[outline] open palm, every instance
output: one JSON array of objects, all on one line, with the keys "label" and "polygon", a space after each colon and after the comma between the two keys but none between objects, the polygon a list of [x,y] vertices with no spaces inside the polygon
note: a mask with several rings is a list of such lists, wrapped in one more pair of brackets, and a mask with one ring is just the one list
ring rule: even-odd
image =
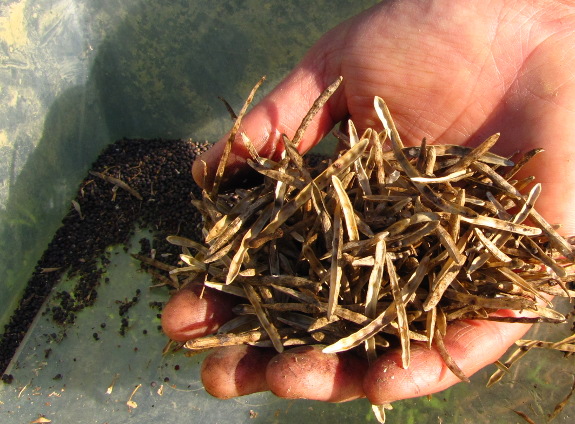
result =
[{"label": "open palm", "polygon": [[[538,201],[538,210],[552,223],[563,223],[563,233],[574,234],[575,220],[571,212],[575,199],[575,168],[571,163],[575,148],[571,138],[575,128],[575,8],[556,1],[418,1],[384,1],[384,2],[333,29],[314,46],[299,65],[243,119],[242,129],[254,142],[262,155],[274,155],[281,133],[292,136],[315,98],[340,75],[344,77],[342,86],[314,120],[300,146],[305,151],[317,143],[338,122],[349,116],[359,129],[379,126],[373,107],[373,96],[380,96],[387,102],[405,144],[417,144],[425,136],[431,143],[476,144],[496,132],[502,132],[497,149],[505,155],[542,146],[547,152],[535,158],[527,171],[543,183],[543,191]],[[279,355],[243,346],[217,350],[205,360],[202,377],[207,390],[216,396],[230,397],[268,389],[283,397],[341,401],[367,396],[375,404],[432,393],[448,387],[459,380],[445,367],[437,352],[414,343],[409,370],[401,369],[399,352],[391,351],[369,367],[364,361],[348,353],[327,355],[313,348],[296,348]],[[445,340],[446,348],[468,376],[495,360],[529,328],[524,325],[477,321],[461,321],[451,325]],[[163,313],[163,327],[170,337],[183,340],[207,334],[229,317],[221,309],[229,309],[229,300],[212,294],[201,300],[188,289],[174,295]],[[224,145],[221,141],[201,158],[206,162],[208,179],[215,171]],[[227,176],[241,171],[246,154],[240,141],[234,148]],[[205,170],[197,162],[193,167],[196,180],[201,181]]]}]

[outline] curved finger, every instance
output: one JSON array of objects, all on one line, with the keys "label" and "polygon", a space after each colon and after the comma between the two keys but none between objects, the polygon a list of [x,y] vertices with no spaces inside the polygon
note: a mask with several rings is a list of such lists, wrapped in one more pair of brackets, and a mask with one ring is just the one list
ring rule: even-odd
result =
[{"label": "curved finger", "polygon": [[[317,81],[315,75],[306,69],[297,69],[258,104],[245,116],[234,142],[227,164],[225,176],[227,180],[240,176],[245,164],[246,160],[250,155],[241,138],[241,133],[247,135],[261,157],[276,158],[283,147],[278,147],[282,134],[286,134],[291,139],[315,99],[325,87]],[[210,186],[229,135],[225,136],[194,162],[192,173],[197,183],[201,186]],[[301,152],[307,151],[321,139],[334,126],[328,110],[321,110],[306,131],[307,135],[300,147]]]},{"label": "curved finger", "polygon": [[365,397],[362,386],[362,380],[367,368],[366,361],[350,353],[326,354],[321,352],[322,346],[305,346],[295,348],[275,356],[268,365],[266,375],[270,390],[279,397],[295,399],[300,398],[333,402],[341,402]]},{"label": "curved finger", "polygon": [[222,325],[234,317],[232,309],[237,302],[236,298],[214,290],[195,285],[189,285],[172,295],[162,312],[161,322],[164,333],[174,341],[185,341],[213,333]]},{"label": "curved finger", "polygon": [[[250,155],[242,140],[242,134],[245,134],[262,157],[277,159],[283,148],[280,137],[284,134],[292,139],[309,110],[323,91],[339,77],[337,64],[326,66],[326,53],[321,41],[311,50],[297,67],[265,97],[246,114],[235,137],[227,163],[225,179],[230,180],[241,175],[245,167],[246,160]],[[342,93],[344,88],[340,87],[324,106],[317,112],[307,127],[297,149],[304,154],[320,141],[345,115],[346,109]],[[225,146],[230,135],[228,133],[195,161],[191,170],[195,180],[201,187],[210,186]]]},{"label": "curved finger", "polygon": [[[408,369],[402,369],[401,351],[397,350],[390,351],[376,360],[366,374],[363,387],[368,398],[373,404],[381,404],[398,400],[422,396],[438,392],[461,381],[448,368],[436,348],[428,349],[424,343],[413,343],[411,349],[411,362]],[[515,324],[478,320],[476,321],[458,321],[449,325],[444,341],[446,349],[455,362],[467,377],[500,358],[510,346],[526,332],[530,326],[525,324]]]},{"label": "curved finger", "polygon": [[266,366],[276,353],[274,349],[259,348],[244,345],[232,346],[215,349],[203,360],[201,371],[201,377],[205,390],[213,396],[224,399],[270,390],[266,380]]}]

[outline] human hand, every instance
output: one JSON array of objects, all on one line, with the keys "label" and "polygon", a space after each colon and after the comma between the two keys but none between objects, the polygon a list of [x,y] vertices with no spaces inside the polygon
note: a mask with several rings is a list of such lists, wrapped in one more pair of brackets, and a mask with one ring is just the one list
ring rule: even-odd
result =
[{"label": "human hand", "polygon": [[[570,163],[575,147],[568,138],[575,128],[575,54],[575,9],[556,1],[527,1],[459,2],[442,0],[424,1],[385,1],[335,28],[321,39],[290,74],[243,119],[241,131],[247,134],[263,156],[273,156],[282,133],[291,138],[315,98],[341,74],[343,84],[310,125],[299,149],[306,151],[318,142],[336,123],[349,116],[360,131],[367,127],[379,127],[373,107],[373,98],[376,94],[386,100],[405,145],[418,144],[424,136],[432,143],[477,144],[495,132],[502,132],[497,147],[502,155],[543,146],[547,152],[536,157],[524,171],[544,184],[536,209],[552,223],[563,223],[563,233],[574,234],[575,220],[570,211],[575,201],[575,168]],[[441,391],[459,381],[447,368],[435,350],[413,342],[410,369],[402,369],[400,351],[390,350],[370,366],[351,353],[327,355],[314,348],[295,348],[278,355],[271,351],[243,346],[218,349],[207,357],[202,368],[202,378],[207,391],[218,397],[232,397],[269,389],[281,397],[342,401],[367,396],[372,403],[379,404]],[[485,321],[460,321],[450,325],[444,340],[447,350],[467,376],[499,358],[512,343],[526,332],[529,326]],[[185,340],[210,333],[230,317],[224,313],[215,311],[229,310],[233,300],[211,292],[201,299],[187,289],[175,294],[165,308],[162,319],[165,332],[173,339]],[[240,172],[247,154],[241,141],[234,145],[226,176]],[[223,149],[222,140],[203,156],[209,185]],[[196,180],[201,183],[204,171],[197,161],[193,170]]]}]

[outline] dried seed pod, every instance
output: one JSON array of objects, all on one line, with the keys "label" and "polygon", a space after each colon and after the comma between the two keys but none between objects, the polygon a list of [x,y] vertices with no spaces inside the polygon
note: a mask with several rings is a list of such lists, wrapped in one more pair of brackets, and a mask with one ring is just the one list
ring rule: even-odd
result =
[{"label": "dried seed pod", "polygon": [[[184,252],[182,259],[188,265],[170,273],[173,278],[183,279],[188,275],[202,274],[207,286],[248,298],[251,305],[238,306],[236,311],[257,317],[261,328],[245,333],[230,324],[231,334],[189,341],[188,348],[244,343],[265,346],[272,345],[279,351],[288,345],[330,343],[322,351],[331,353],[365,346],[368,360],[373,361],[389,344],[380,334],[390,334],[401,342],[403,367],[409,367],[411,340],[423,341],[436,348],[450,370],[462,380],[468,379],[451,358],[443,342],[449,321],[460,319],[484,319],[511,322],[563,322],[566,317],[550,308],[538,305],[546,292],[571,297],[575,271],[573,247],[534,210],[542,186],[538,183],[524,196],[519,187],[530,180],[515,182],[508,180],[538,151],[534,150],[516,164],[489,151],[497,142],[499,134],[491,136],[475,148],[449,145],[429,145],[425,139],[418,147],[404,147],[385,101],[376,96],[373,106],[384,128],[368,128],[360,138],[353,122],[347,122],[348,134],[335,133],[347,147],[333,160],[324,159],[315,167],[296,150],[308,125],[340,83],[340,78],[317,99],[292,139],[283,136],[285,151],[279,163],[262,158],[244,134],[241,139],[252,157],[247,163],[264,178],[262,185],[229,192],[219,192],[227,155],[222,157],[214,186],[197,204],[204,217],[204,247],[173,237],[170,242],[199,251],[198,259]],[[530,312],[535,316],[502,317],[490,314],[499,308]],[[232,128],[234,134],[252,96],[253,91]],[[566,350],[570,344],[564,341],[554,348]]]}]

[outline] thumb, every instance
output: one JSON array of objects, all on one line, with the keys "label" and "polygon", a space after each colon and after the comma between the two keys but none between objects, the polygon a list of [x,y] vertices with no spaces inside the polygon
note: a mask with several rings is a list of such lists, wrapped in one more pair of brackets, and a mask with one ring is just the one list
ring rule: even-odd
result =
[{"label": "thumb", "polygon": [[[245,162],[250,156],[241,138],[242,132],[248,137],[261,156],[269,158],[276,158],[283,149],[280,141],[283,133],[292,139],[298,128],[314,102],[329,85],[336,79],[337,75],[332,76],[330,81],[321,71],[320,60],[305,59],[283,81],[245,115],[233,142],[231,151],[226,165],[225,180],[236,179],[246,169]],[[332,98],[314,117],[307,128],[298,148],[301,153],[305,153],[320,141],[343,116],[335,116],[333,105],[341,98],[341,86]],[[230,134],[228,133],[193,163],[192,173],[195,180],[202,187],[211,186],[219,162]]]}]

